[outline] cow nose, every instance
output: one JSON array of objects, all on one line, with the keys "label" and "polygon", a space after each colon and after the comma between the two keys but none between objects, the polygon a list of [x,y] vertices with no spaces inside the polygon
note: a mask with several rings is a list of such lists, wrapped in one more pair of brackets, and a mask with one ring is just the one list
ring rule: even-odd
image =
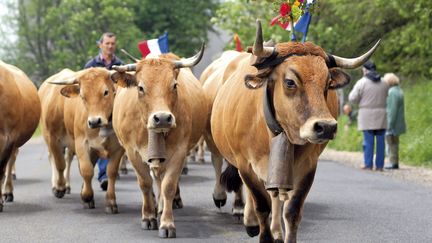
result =
[{"label": "cow nose", "polygon": [[88,124],[89,128],[96,128],[100,127],[102,123],[102,119],[99,117],[95,118],[89,118],[88,120]]},{"label": "cow nose", "polygon": [[333,139],[337,130],[337,123],[331,122],[323,122],[319,121],[314,124],[314,130],[316,134],[318,139]]},{"label": "cow nose", "polygon": [[173,120],[174,122],[173,115],[170,113],[165,112],[161,112],[159,113],[155,113],[152,118],[153,124],[155,128],[171,128],[173,125]]}]

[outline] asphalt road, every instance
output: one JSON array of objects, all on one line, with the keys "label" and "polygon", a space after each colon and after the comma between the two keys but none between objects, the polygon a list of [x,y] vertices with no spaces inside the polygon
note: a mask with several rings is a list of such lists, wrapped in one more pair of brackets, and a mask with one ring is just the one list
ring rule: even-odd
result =
[{"label": "asphalt road", "polygon": [[[82,181],[75,160],[72,166],[72,193],[59,200],[52,195],[50,182],[51,170],[47,158],[47,149],[43,143],[34,140],[21,148],[17,161],[17,181],[15,181],[14,202],[5,204],[4,210],[0,215],[0,242],[166,242],[257,242],[258,238],[249,238],[244,230],[243,223],[230,215],[233,195],[229,195],[227,205],[220,210],[214,206],[211,194],[213,189],[214,179],[211,163],[203,164],[189,164],[189,175],[181,177],[181,192],[185,207],[174,211],[177,230],[177,239],[158,239],[158,231],[145,231],[140,228],[141,208],[141,195],[131,168],[128,175],[122,175],[116,186],[119,214],[109,215],[104,212],[104,194],[99,188],[98,181],[94,179],[96,209],[83,209],[80,200],[79,191]],[[432,188],[406,182],[383,176],[379,173],[362,171],[331,161],[320,161],[314,184],[305,204],[303,219],[299,229],[298,242],[432,242]]]}]

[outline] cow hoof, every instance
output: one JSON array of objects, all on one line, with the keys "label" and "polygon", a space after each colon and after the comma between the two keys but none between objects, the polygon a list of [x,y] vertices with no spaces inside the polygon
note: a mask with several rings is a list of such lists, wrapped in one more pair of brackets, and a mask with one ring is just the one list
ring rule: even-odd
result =
[{"label": "cow hoof", "polygon": [[251,237],[255,237],[256,236],[260,233],[260,229],[259,226],[246,226],[246,230],[247,234]]},{"label": "cow hoof", "polygon": [[204,164],[205,162],[205,160],[201,158],[198,160],[199,165],[200,164]]},{"label": "cow hoof", "polygon": [[3,212],[3,206],[0,202],[0,212]]},{"label": "cow hoof", "polygon": [[226,198],[224,199],[216,199],[213,194],[213,199],[216,206],[216,207],[220,208],[224,206],[225,205],[227,200]]},{"label": "cow hoof", "polygon": [[65,194],[70,194],[71,192],[71,188],[69,185],[67,188],[66,186]]},{"label": "cow hoof", "polygon": [[173,200],[173,204],[172,208],[175,209],[179,209],[183,208],[183,206],[182,199],[180,198],[176,199]]},{"label": "cow hoof", "polygon": [[183,175],[187,175],[188,173],[188,168],[186,167],[185,166],[182,170],[181,174]]},{"label": "cow hoof", "polygon": [[157,220],[154,218],[150,219],[144,219],[141,223],[141,225],[142,229],[147,230],[156,230],[158,229]]},{"label": "cow hoof", "polygon": [[63,198],[65,194],[66,190],[67,189],[61,190],[59,190],[55,188],[52,188],[52,191],[55,197],[59,198]]},{"label": "cow hoof", "polygon": [[86,202],[85,200],[83,203],[84,209],[93,209],[95,208],[95,204],[94,199],[90,199],[92,200]]},{"label": "cow hoof", "polygon": [[13,202],[14,198],[13,193],[7,193],[3,195],[4,197],[4,201],[7,202]]},{"label": "cow hoof", "polygon": [[276,239],[275,238],[274,243],[284,243],[284,240],[280,239]]},{"label": "cow hoof", "polygon": [[16,174],[12,174],[12,179],[15,180],[17,179]]},{"label": "cow hoof", "polygon": [[108,214],[117,214],[118,212],[118,206],[116,205],[110,205],[105,207],[105,212]]},{"label": "cow hoof", "polygon": [[159,229],[159,237],[162,238],[176,238],[176,229],[174,228],[169,229],[165,229],[161,228],[163,229]]}]

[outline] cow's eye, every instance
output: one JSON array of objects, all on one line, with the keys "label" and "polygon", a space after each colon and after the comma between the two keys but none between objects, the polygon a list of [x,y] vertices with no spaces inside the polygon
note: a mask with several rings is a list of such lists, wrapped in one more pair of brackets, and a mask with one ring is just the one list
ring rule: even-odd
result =
[{"label": "cow's eye", "polygon": [[297,87],[295,81],[291,79],[285,79],[284,82],[287,87],[287,88],[292,89],[296,88]]},{"label": "cow's eye", "polygon": [[144,87],[142,86],[137,86],[139,93],[142,93],[143,95],[144,91]]},{"label": "cow's eye", "polygon": [[109,95],[109,91],[107,90],[104,91],[104,96],[108,96]]}]

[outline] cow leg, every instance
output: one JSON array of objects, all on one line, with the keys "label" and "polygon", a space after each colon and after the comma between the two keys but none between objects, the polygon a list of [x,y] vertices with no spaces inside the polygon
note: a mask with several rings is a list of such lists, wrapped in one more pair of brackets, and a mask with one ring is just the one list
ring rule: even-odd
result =
[{"label": "cow leg", "polygon": [[275,240],[275,242],[282,243],[284,242],[283,238],[282,221],[282,205],[283,205],[282,201],[280,201],[278,196],[271,196],[272,210],[270,229],[271,229],[272,235]]},{"label": "cow leg", "polygon": [[143,200],[142,209],[142,220],[141,225],[142,229],[147,230],[157,230],[158,228],[156,214],[155,204],[153,190],[153,181],[150,173],[150,169],[148,165],[144,163],[139,155],[132,151],[127,152],[128,157],[131,162],[133,167],[135,170],[137,176],[137,180],[139,185],[142,192],[142,202]]},{"label": "cow leg", "polygon": [[70,171],[71,165],[73,158],[74,154],[70,149],[66,148],[65,151],[65,156],[66,168],[64,172],[64,176],[66,181],[66,189],[65,193],[68,194],[70,194],[71,190],[70,183]]},{"label": "cow leg", "polygon": [[259,228],[259,224],[257,216],[255,210],[255,204],[253,200],[253,197],[249,189],[246,186],[246,201],[244,209],[244,215],[243,222],[245,226],[247,234],[251,237],[254,237],[258,235],[260,230]]},{"label": "cow leg", "polygon": [[159,237],[164,238],[176,238],[176,230],[174,222],[173,211],[173,200],[176,193],[183,163],[184,159],[186,156],[186,152],[182,152],[182,149],[180,148],[170,161],[165,162],[166,171],[163,176],[161,185],[161,189],[160,193],[163,199],[163,209],[160,221],[161,223],[159,229]]},{"label": "cow leg", "polygon": [[5,181],[3,195],[5,202],[12,202],[14,198],[13,193],[13,183],[12,170],[15,164],[16,159],[18,152],[18,148],[17,148],[12,152],[6,167]]},{"label": "cow leg", "polygon": [[173,209],[179,209],[183,208],[183,204],[180,194],[180,188],[178,183],[177,186],[176,193],[173,200]]},{"label": "cow leg", "polygon": [[124,149],[118,149],[118,150],[111,154],[110,158],[109,159],[107,167],[108,185],[106,196],[106,205],[105,209],[106,213],[109,213],[114,214],[118,213],[118,207],[116,203],[115,187],[115,183],[117,178],[117,174],[119,169],[120,160],[124,153]]},{"label": "cow leg", "polygon": [[205,163],[204,154],[205,146],[204,141],[204,137],[201,137],[199,141],[197,146],[197,150],[196,155],[197,153],[197,159],[198,163],[202,163],[201,164]]},{"label": "cow leg", "polygon": [[226,203],[227,199],[227,195],[225,189],[222,185],[220,181],[222,170],[223,161],[223,157],[218,153],[213,153],[212,151],[211,156],[212,163],[215,171],[215,177],[216,181],[213,194],[213,198],[215,205],[219,208],[223,207]]},{"label": "cow leg", "polygon": [[7,144],[7,138],[0,136],[0,148],[4,148],[3,149],[0,153],[0,212],[4,211],[3,210],[3,202],[2,191],[2,187],[4,179],[6,165],[15,147],[11,144]]},{"label": "cow leg", "polygon": [[290,199],[284,203],[283,215],[284,219],[285,227],[285,236],[286,242],[295,243],[297,239],[297,233],[298,227],[302,217],[302,212],[305,199],[311,187],[313,182],[316,169],[316,165],[312,170],[310,170],[306,173],[299,175],[301,179],[294,184],[294,189],[292,197],[290,193]]},{"label": "cow leg", "polygon": [[91,156],[89,149],[85,146],[86,142],[77,139],[75,140],[76,148],[76,153],[78,160],[80,173],[83,179],[83,185],[81,191],[81,198],[85,209],[86,208],[91,208],[89,209],[95,208],[94,195],[91,182],[94,175],[94,165],[92,162],[92,158],[96,156],[94,155]]},{"label": "cow leg", "polygon": [[273,242],[273,238],[270,229],[268,221],[271,209],[271,201],[269,196],[263,184],[246,161],[236,160],[238,161],[238,165],[243,167],[238,168],[241,177],[243,181],[249,189],[253,198],[255,205],[255,211],[259,222],[260,230],[260,242]]},{"label": "cow leg", "polygon": [[121,159],[120,170],[121,174],[125,174],[124,175],[128,174],[127,164],[128,160],[128,156],[125,154],[124,154]]},{"label": "cow leg", "polygon": [[244,207],[243,194],[243,187],[241,186],[239,190],[235,192],[235,198],[232,211],[234,217],[237,217],[240,221],[240,217],[243,216],[244,211]]},{"label": "cow leg", "polygon": [[63,150],[59,142],[54,139],[48,138],[47,142],[49,153],[49,160],[51,165],[52,171],[52,191],[55,197],[59,198],[63,197],[66,191],[66,181],[64,177],[65,163],[64,157]]}]

